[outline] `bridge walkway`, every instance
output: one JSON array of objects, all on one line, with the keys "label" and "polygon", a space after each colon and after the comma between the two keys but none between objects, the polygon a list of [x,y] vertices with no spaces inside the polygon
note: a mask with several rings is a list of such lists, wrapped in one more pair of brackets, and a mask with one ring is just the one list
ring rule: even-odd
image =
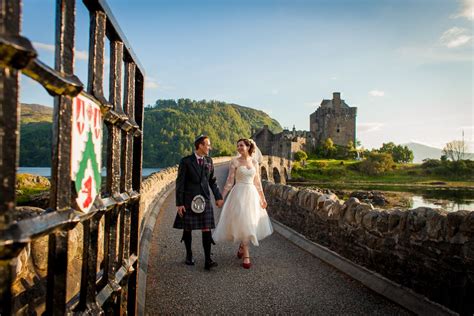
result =
[{"label": "bridge walkway", "polygon": [[[185,266],[184,261],[184,245],[180,243],[181,231],[171,228],[176,212],[173,192],[168,197],[163,205],[156,223],[150,251],[147,278],[146,315],[167,314],[300,314],[325,315],[407,315],[411,313],[391,302],[301,249],[276,233],[261,242],[259,247],[251,247],[252,268],[248,270],[242,268],[236,256],[237,244],[219,244],[213,247],[213,258],[220,265],[209,272],[203,269],[204,261],[200,231],[193,231],[193,250],[197,264],[193,266]],[[220,188],[226,179],[227,166],[216,167]],[[219,218],[220,210],[215,207],[215,218]]]}]

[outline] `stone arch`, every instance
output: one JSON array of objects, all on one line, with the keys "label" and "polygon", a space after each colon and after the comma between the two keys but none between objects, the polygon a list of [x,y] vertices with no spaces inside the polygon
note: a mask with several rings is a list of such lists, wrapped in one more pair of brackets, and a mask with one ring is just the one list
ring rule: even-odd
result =
[{"label": "stone arch", "polygon": [[285,181],[288,181],[289,180],[289,176],[288,173],[287,168],[285,168],[283,169],[284,177]]},{"label": "stone arch", "polygon": [[265,166],[262,165],[261,168],[260,177],[261,175],[261,180],[268,180],[268,173]]},{"label": "stone arch", "polygon": [[278,169],[279,168],[274,167],[273,170],[273,175],[274,183],[281,183],[281,179],[280,172]]}]

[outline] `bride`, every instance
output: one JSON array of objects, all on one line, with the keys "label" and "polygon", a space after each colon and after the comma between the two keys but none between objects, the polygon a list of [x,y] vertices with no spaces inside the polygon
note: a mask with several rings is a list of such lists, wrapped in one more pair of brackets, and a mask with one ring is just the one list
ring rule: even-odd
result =
[{"label": "bride", "polygon": [[242,266],[248,270],[251,266],[249,251],[249,242],[258,247],[258,241],[270,235],[273,231],[271,223],[266,211],[267,203],[262,188],[259,172],[259,165],[257,160],[257,156],[261,157],[261,153],[253,140],[249,139],[240,139],[237,143],[237,149],[239,156],[233,159],[230,164],[228,177],[223,192],[223,198],[227,198],[222,209],[219,222],[214,232],[213,237],[215,241],[225,241],[240,242],[239,248],[237,254],[238,259],[243,258]]}]

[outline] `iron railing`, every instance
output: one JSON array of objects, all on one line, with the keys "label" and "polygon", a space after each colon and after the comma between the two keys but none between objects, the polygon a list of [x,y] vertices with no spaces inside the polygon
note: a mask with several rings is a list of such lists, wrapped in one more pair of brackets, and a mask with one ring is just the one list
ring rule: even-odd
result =
[{"label": "iron railing", "polygon": [[[142,179],[143,115],[144,70],[104,0],[83,0],[90,14],[89,64],[87,90],[83,91],[83,83],[74,75],[75,31],[75,0],[56,0],[56,24],[55,65],[53,69],[41,61],[28,38],[21,36],[21,0],[0,0],[0,210],[0,316],[16,313],[13,307],[12,283],[15,277],[13,270],[15,258],[26,245],[41,237],[49,236],[47,281],[44,315],[84,314],[136,314],[137,264],[139,224],[139,190]],[[38,216],[14,222],[16,202],[16,172],[18,165],[20,112],[19,99],[19,78],[20,72],[40,83],[54,98],[51,184],[49,208]],[[75,201],[76,193],[71,177],[71,141],[73,102],[77,95],[85,96],[99,105],[108,132],[107,145],[107,174],[105,191],[97,196],[91,209],[88,213],[80,212]],[[84,228],[81,283],[79,293],[69,302],[66,297],[68,272],[68,245],[69,233],[80,222]],[[109,101],[104,97],[103,90],[105,50],[106,37],[110,43],[110,82]],[[104,243],[104,260],[98,269],[98,248],[100,241]],[[105,224],[103,236],[99,236],[99,226],[103,216]]]}]

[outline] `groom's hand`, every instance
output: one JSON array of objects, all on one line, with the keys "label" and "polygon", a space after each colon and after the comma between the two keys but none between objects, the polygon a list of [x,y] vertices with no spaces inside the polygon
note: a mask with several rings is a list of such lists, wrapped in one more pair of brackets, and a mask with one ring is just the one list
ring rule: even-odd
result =
[{"label": "groom's hand", "polygon": [[186,213],[185,206],[178,206],[177,208],[177,212],[180,217],[183,217],[184,213],[185,211]]},{"label": "groom's hand", "polygon": [[222,207],[224,203],[224,200],[217,200],[216,202],[216,206],[219,208],[223,208]]}]

